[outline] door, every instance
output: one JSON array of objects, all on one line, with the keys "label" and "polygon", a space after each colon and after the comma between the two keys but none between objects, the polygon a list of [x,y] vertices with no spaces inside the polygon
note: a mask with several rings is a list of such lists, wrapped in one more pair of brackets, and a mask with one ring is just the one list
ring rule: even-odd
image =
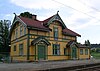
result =
[{"label": "door", "polygon": [[72,53],[71,51],[72,55],[72,59],[76,59],[77,57],[77,48],[76,47],[72,47]]},{"label": "door", "polygon": [[45,60],[46,56],[46,50],[44,45],[38,45],[38,60]]}]

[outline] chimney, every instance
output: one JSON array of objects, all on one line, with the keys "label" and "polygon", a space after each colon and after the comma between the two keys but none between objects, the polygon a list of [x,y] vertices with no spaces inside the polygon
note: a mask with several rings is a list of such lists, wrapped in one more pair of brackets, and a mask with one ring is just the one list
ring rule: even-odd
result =
[{"label": "chimney", "polygon": [[37,15],[32,15],[32,19],[35,20],[36,20]]}]

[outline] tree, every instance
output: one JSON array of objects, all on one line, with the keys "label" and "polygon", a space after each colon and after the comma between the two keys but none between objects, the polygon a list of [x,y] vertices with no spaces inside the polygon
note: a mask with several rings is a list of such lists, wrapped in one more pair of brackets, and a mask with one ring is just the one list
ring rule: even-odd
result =
[{"label": "tree", "polygon": [[32,18],[32,14],[28,12],[23,12],[25,13],[21,13],[20,16],[28,18]]},{"label": "tree", "polygon": [[5,54],[9,52],[10,52],[10,46],[9,48],[10,40],[9,36],[10,32],[10,28],[9,30],[11,22],[8,20],[3,20],[5,21],[1,20],[0,23],[0,53]]},{"label": "tree", "polygon": [[87,46],[91,46],[90,41],[89,40],[85,40],[85,45]]}]

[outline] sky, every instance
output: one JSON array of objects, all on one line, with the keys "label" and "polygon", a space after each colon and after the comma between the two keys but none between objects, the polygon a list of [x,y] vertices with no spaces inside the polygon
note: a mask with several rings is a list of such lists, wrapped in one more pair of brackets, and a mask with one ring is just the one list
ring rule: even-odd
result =
[{"label": "sky", "polygon": [[59,12],[59,14],[62,19],[66,25],[67,27],[68,28],[80,34],[82,36],[77,38],[77,42],[79,42],[83,44],[86,41],[84,40],[89,40],[91,44],[95,44],[95,43],[99,44],[100,42],[100,32],[99,34],[100,30],[100,0],[0,0],[0,20],[11,20],[11,22],[12,22],[14,18],[14,14],[12,13],[16,13],[18,15],[23,12],[27,12],[27,11],[33,14],[37,15],[37,19],[40,20],[46,20],[44,19],[48,18],[57,13],[58,10]]}]

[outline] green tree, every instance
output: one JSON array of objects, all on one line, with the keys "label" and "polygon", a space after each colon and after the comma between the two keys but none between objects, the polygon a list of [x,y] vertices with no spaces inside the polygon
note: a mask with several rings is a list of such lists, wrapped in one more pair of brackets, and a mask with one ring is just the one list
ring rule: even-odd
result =
[{"label": "green tree", "polygon": [[90,41],[89,40],[85,40],[85,45],[87,46],[91,46]]},{"label": "green tree", "polygon": [[8,20],[1,20],[0,23],[0,53],[2,54],[6,54],[11,51],[10,50],[9,44],[10,46],[10,40],[9,36],[10,32],[10,28],[9,30],[11,22]]},{"label": "green tree", "polygon": [[21,13],[20,16],[28,18],[32,18],[32,14],[28,12],[23,12],[25,13]]}]

